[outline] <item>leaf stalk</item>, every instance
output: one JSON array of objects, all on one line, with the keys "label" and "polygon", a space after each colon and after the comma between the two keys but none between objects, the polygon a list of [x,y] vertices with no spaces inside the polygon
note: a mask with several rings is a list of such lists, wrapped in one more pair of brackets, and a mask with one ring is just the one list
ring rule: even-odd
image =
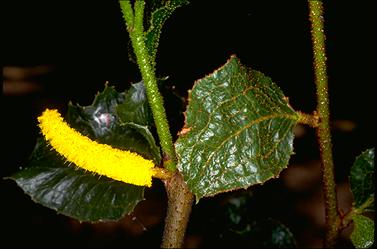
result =
[{"label": "leaf stalk", "polygon": [[364,203],[359,207],[358,208],[354,207],[343,217],[342,216],[342,221],[339,229],[343,229],[347,227],[351,222],[354,216],[357,215],[362,214],[369,206],[373,205],[374,201],[374,196],[370,198]]},{"label": "leaf stalk", "polygon": [[297,122],[299,123],[308,125],[314,128],[317,128],[319,125],[319,117],[317,112],[315,110],[311,116],[311,114],[307,114],[299,111],[295,112],[298,114],[299,118]]}]

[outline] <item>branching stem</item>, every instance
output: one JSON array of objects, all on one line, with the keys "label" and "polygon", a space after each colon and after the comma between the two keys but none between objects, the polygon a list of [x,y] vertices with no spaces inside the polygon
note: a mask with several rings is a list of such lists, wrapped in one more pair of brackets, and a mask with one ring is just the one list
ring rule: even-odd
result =
[{"label": "branching stem", "polygon": [[343,229],[349,225],[355,215],[358,215],[363,213],[369,207],[373,205],[374,201],[374,196],[370,198],[358,208],[353,207],[350,212],[347,213],[342,219],[342,221],[339,229]]}]

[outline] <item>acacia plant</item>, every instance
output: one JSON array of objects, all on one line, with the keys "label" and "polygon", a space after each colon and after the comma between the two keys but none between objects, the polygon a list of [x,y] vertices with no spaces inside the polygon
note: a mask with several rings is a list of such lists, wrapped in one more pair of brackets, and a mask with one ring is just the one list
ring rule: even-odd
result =
[{"label": "acacia plant", "polygon": [[[281,171],[286,168],[293,152],[294,126],[300,123],[316,128],[321,157],[326,216],[326,235],[324,239],[324,247],[334,247],[341,231],[353,221],[355,227],[350,238],[356,247],[364,248],[373,245],[374,224],[371,219],[362,214],[367,211],[374,211],[374,148],[363,152],[356,160],[351,170],[350,179],[354,201],[352,210],[345,215],[338,212],[335,188],[331,136],[329,126],[330,119],[324,31],[323,9],[321,1],[308,1],[314,57],[313,61],[317,96],[317,108],[310,115],[293,109],[280,88],[267,76],[246,66],[234,55],[221,67],[196,82],[189,92],[184,123],[177,140],[173,142],[159,86],[165,81],[156,77],[156,54],[163,24],[177,8],[189,3],[184,0],[146,1],[138,0],[132,1],[120,0],[120,6],[130,39],[132,48],[130,55],[139,67],[142,79],[124,92],[117,92],[113,87],[106,85],[104,90],[97,95],[90,107],[69,103],[67,112],[63,119],[57,110],[45,110],[38,119],[43,137],[39,138],[26,167],[10,177],[35,201],[60,213],[84,221],[94,222],[118,220],[132,211],[144,197],[144,188],[152,186],[152,176],[164,182],[168,198],[168,205],[161,247],[181,247],[193,203],[203,198],[264,183],[270,179],[278,177]],[[286,227],[278,225],[283,235],[274,246],[294,246],[294,240]]]}]

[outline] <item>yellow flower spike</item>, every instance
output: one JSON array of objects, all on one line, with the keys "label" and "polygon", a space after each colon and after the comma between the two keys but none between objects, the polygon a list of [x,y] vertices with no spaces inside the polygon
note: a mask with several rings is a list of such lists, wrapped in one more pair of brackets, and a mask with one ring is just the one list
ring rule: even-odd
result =
[{"label": "yellow flower spike", "polygon": [[100,175],[104,175],[110,178],[132,184],[137,185],[150,187],[152,183],[152,177],[155,171],[153,168],[155,164],[150,160],[148,160],[135,153],[114,148],[109,145],[98,143],[81,134],[69,126],[63,119],[58,111],[46,109],[38,119],[40,128],[46,139],[57,152],[63,156],[69,161],[82,168]]}]

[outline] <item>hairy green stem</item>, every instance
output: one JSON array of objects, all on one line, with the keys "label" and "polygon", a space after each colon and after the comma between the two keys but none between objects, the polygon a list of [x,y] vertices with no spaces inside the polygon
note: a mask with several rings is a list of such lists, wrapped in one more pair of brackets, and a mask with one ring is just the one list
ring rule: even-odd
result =
[{"label": "hairy green stem", "polygon": [[337,209],[337,201],[334,176],[334,169],[332,153],[332,146],[329,119],[330,114],[329,109],[328,82],[326,68],[325,33],[324,35],[323,5],[322,1],[313,1],[309,0],[309,14],[311,25],[311,32],[314,57],[315,82],[317,90],[317,111],[320,121],[317,128],[317,134],[320,149],[323,179],[323,186],[325,201],[326,225],[326,234],[324,242],[325,248],[334,247],[339,234],[339,220],[340,220]]},{"label": "hairy green stem", "polygon": [[160,177],[164,182],[168,197],[168,205],[162,244],[162,248],[177,248],[182,247],[186,228],[188,223],[192,207],[194,196],[189,190],[180,173],[176,171],[176,156],[169,127],[167,120],[162,97],[159,91],[155,75],[154,62],[150,57],[145,42],[145,38],[143,28],[144,2],[140,0],[136,0],[134,5],[135,13],[133,11],[130,1],[120,1],[120,4],[133,47],[145,86],[150,107],[151,107],[160,142],[164,155],[164,167],[170,172],[175,174],[167,178],[167,172],[160,172]]},{"label": "hairy green stem", "polygon": [[137,61],[146,90],[147,96],[152,112],[157,131],[164,156],[164,167],[171,171],[176,171],[176,156],[171,134],[169,128],[163,103],[163,99],[159,91],[152,61],[148,53],[145,42],[143,29],[144,1],[136,0],[134,8],[135,8],[135,12],[134,16],[130,1],[120,1],[120,4],[130,37]]}]

